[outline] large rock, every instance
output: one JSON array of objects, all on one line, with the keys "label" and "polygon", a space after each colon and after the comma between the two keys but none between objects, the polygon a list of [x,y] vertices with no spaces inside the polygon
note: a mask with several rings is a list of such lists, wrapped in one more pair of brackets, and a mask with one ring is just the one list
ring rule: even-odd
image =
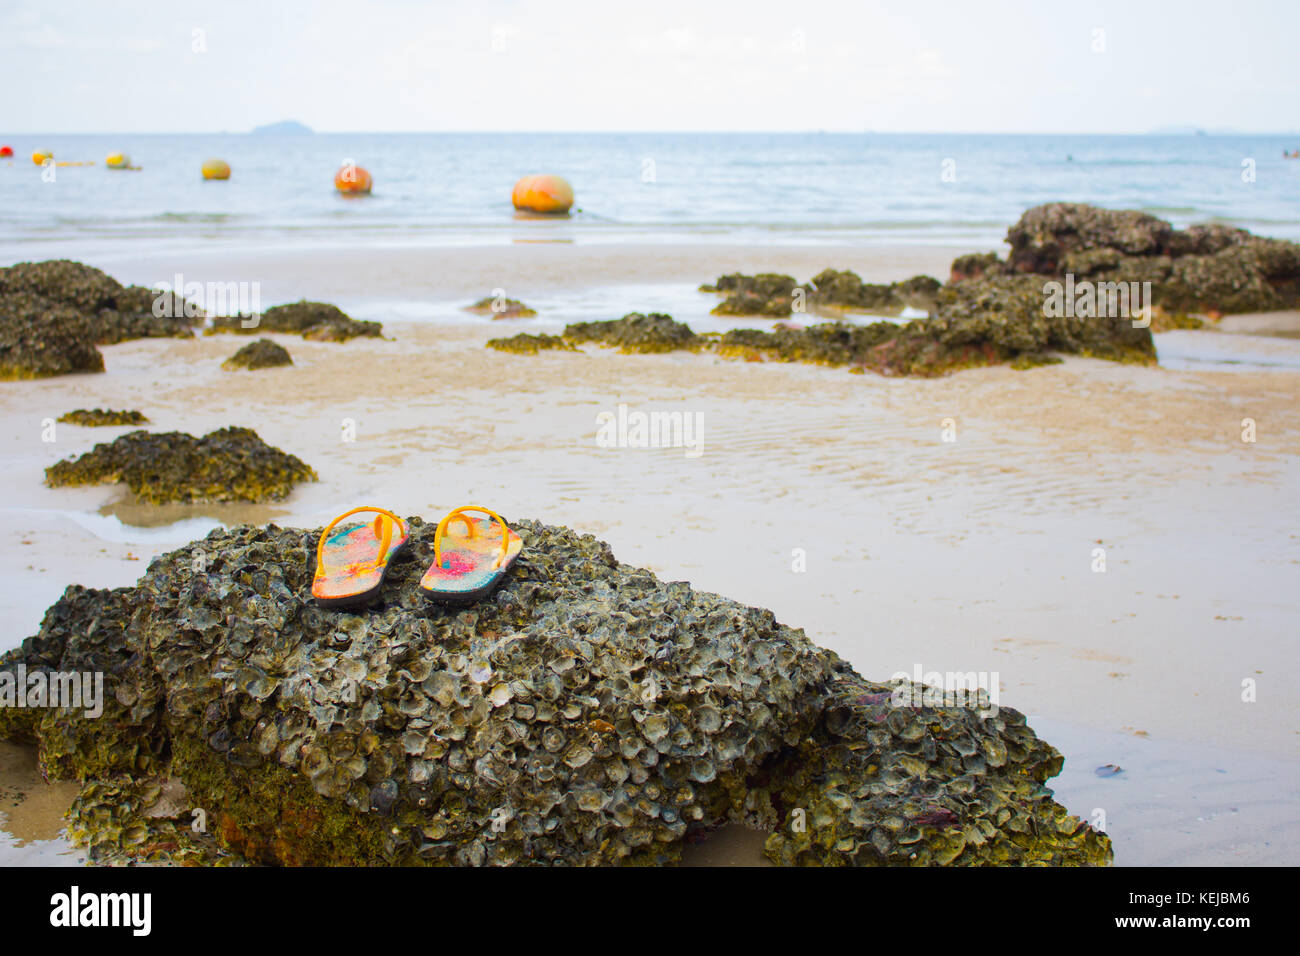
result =
[{"label": "large rock", "polygon": [[[0,708],[0,736],[35,738],[46,773],[87,781],[71,829],[97,860],[212,861],[220,851],[253,862],[320,864],[578,864],[674,862],[684,842],[730,820],[775,827],[768,853],[782,862],[1107,862],[1110,841],[1064,813],[1041,785],[1061,761],[1011,710],[986,719],[909,706],[883,713],[862,678],[772,615],[618,563],[604,543],[562,528],[517,520],[526,548],[499,590],[473,607],[450,610],[428,603],[413,586],[432,558],[433,528],[413,517],[411,546],[396,558],[375,607],[358,613],[318,608],[309,599],[317,531],[242,526],[220,531],[154,561],[135,587],[103,592],[72,586],[48,612],[39,633],[0,660],[0,671],[100,671],[107,677],[105,712],[96,720],[74,710]],[[185,833],[190,808],[205,808],[221,851]],[[794,808],[806,808],[809,835],[785,825]],[[965,838],[954,853],[954,826]]]},{"label": "large rock", "polygon": [[106,345],[134,339],[154,337],[188,337],[203,317],[179,297],[138,286],[125,287],[98,269],[70,260],[52,260],[40,262],[27,262],[0,269],[0,316],[18,311],[29,316],[52,312],[74,317],[73,323],[88,345]]},{"label": "large rock", "polygon": [[1094,282],[1151,282],[1152,305],[1175,318],[1189,313],[1224,314],[1300,307],[1300,245],[1283,240],[1255,236],[1245,230],[1214,224],[1177,230],[1165,221],[1141,212],[1108,210],[1085,204],[1055,203],[1031,208],[1008,231],[1007,240],[1012,248],[1005,263],[992,254],[960,257],[952,262],[952,281],[1024,273],[1059,279],[1067,275]]},{"label": "large rock", "polygon": [[103,357],[96,346],[147,337],[182,337],[192,335],[191,326],[200,319],[187,315],[184,301],[165,293],[161,318],[153,313],[158,294],[143,287],[125,287],[99,270],[65,259],[0,267],[0,379],[27,379],[104,370]]},{"label": "large rock", "polygon": [[847,365],[888,375],[934,376],[965,368],[1010,362],[1020,368],[1049,363],[1056,352],[1146,365],[1156,361],[1150,329],[1135,327],[1132,318],[1117,316],[1054,315],[1048,310],[1043,278],[1030,276],[998,276],[949,284],[939,290],[933,316],[901,324],[880,322],[863,325],[824,323],[803,328],[779,328],[769,333],[757,330],[731,330],[722,336],[717,346],[720,355]]}]

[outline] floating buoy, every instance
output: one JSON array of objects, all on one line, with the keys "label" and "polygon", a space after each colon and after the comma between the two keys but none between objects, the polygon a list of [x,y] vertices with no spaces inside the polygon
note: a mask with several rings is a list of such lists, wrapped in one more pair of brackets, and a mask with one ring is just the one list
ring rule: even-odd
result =
[{"label": "floating buoy", "polygon": [[43,165],[49,160],[53,159],[53,153],[48,150],[38,150],[32,154],[32,162],[37,165]]},{"label": "floating buoy", "polygon": [[230,178],[231,172],[229,164],[220,159],[208,159],[202,164],[201,169],[202,175],[205,180],[226,180]]},{"label": "floating buoy", "polygon": [[570,184],[560,176],[544,174],[524,176],[515,184],[512,195],[512,202],[516,209],[539,213],[556,214],[568,213],[574,201],[574,193]]},{"label": "floating buoy", "polygon": [[372,176],[362,167],[350,163],[341,167],[334,177],[335,188],[341,193],[348,194],[367,194],[371,192],[373,184]]},{"label": "floating buoy", "polygon": [[125,153],[119,152],[115,152],[107,157],[105,161],[106,165],[111,169],[130,169],[130,158]]},{"label": "floating buoy", "polygon": [[10,158],[14,156],[14,152],[12,146],[4,145],[0,147],[0,158]]}]

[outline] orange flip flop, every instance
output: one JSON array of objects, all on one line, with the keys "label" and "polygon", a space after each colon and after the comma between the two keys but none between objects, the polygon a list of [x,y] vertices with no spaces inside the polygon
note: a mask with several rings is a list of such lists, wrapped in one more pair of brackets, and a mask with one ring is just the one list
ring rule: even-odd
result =
[{"label": "orange flip flop", "polygon": [[[434,562],[422,577],[419,586],[431,599],[441,603],[466,604],[478,601],[499,584],[522,550],[523,542],[519,535],[510,529],[504,519],[489,509],[478,506],[468,505],[455,508],[444,517],[437,527],[434,539]],[[490,517],[477,518],[466,515],[470,511],[480,512]],[[450,529],[453,522],[457,523],[456,534]]]},{"label": "orange flip flop", "polygon": [[[409,541],[407,525],[398,517],[385,509],[369,506],[361,506],[339,515],[324,529],[318,542],[315,573],[311,589],[313,597],[319,605],[330,607],[349,606],[367,603],[378,595],[392,559]],[[374,521],[356,521],[336,528],[345,518],[364,512],[376,513]]]}]

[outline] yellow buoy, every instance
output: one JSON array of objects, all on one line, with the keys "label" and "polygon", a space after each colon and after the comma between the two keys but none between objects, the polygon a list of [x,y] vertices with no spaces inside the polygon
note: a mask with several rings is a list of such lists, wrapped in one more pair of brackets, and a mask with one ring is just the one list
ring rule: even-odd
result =
[{"label": "yellow buoy", "polygon": [[52,151],[46,150],[38,150],[32,154],[32,162],[37,165],[42,165],[54,157]]},{"label": "yellow buoy", "polygon": [[230,178],[231,172],[229,164],[222,160],[218,159],[209,159],[204,162],[201,167],[202,175],[205,180],[225,180]]},{"label": "yellow buoy", "polygon": [[106,165],[111,169],[128,169],[130,166],[130,158],[125,153],[119,152],[115,152],[107,157],[105,161]]}]

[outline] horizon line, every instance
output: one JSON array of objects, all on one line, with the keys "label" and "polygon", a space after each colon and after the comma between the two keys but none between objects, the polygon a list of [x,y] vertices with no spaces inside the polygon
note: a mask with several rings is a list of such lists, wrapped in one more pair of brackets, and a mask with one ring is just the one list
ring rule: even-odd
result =
[{"label": "horizon line", "polygon": [[[258,132],[259,127],[239,130],[50,130],[30,131],[12,130],[0,135],[11,136],[102,136],[281,135],[293,137],[352,135],[533,135],[542,136],[603,135],[786,135],[881,136],[1126,136],[1232,137],[1300,136],[1300,130],[1216,130],[1175,124],[1171,129],[1121,132],[1093,130],[1086,131],[1068,130],[1031,131],[1009,130],[859,130],[835,129],[729,130],[675,130],[671,129],[565,130],[324,130],[307,127],[305,131],[278,133],[271,131]],[[261,126],[274,126],[286,120]]]}]

